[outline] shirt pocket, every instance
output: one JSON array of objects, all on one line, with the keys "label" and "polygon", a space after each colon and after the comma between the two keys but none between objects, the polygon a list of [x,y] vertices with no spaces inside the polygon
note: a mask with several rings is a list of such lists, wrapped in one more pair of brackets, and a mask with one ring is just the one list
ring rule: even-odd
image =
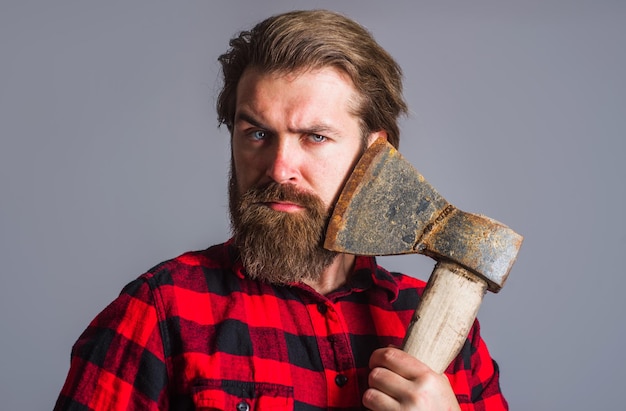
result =
[{"label": "shirt pocket", "polygon": [[294,408],[293,387],[278,384],[242,381],[209,379],[200,379],[195,381],[192,390],[192,398],[197,410],[251,411],[256,410],[290,410]]}]

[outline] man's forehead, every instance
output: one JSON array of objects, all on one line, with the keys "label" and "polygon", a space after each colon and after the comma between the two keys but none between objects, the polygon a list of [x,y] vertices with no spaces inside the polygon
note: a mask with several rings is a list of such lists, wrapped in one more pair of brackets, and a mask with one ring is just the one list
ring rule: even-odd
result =
[{"label": "man's forehead", "polygon": [[[334,67],[285,72],[265,72],[255,68],[246,69],[238,83],[235,104],[234,123],[241,122],[262,126],[269,121],[264,118],[266,114],[270,112],[282,103],[289,102],[282,107],[287,111],[293,110],[290,125],[294,130],[305,129],[333,130],[335,121],[331,118],[343,112],[355,119],[362,100],[351,79],[345,72]],[[323,88],[324,80],[330,78],[332,86],[328,96],[320,94],[319,90]],[[309,75],[303,84],[292,87],[288,87],[307,75]],[[342,89],[347,92],[342,95],[333,93],[337,89]],[[273,82],[277,82],[281,87],[266,87]],[[328,101],[328,105],[319,103]],[[288,99],[284,98],[288,94]]]}]

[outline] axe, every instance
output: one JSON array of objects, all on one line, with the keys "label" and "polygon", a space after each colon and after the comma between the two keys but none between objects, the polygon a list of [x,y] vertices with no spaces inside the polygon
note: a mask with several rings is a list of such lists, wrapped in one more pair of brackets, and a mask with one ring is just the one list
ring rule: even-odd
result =
[{"label": "axe", "polygon": [[428,255],[437,261],[418,306],[409,325],[402,349],[416,357],[438,373],[443,373],[462,348],[486,291],[498,292],[502,287],[516,258],[523,238],[505,225],[487,217],[462,211],[447,202],[385,139],[381,137],[366,150],[345,184],[330,218],[324,245],[329,250],[358,255],[391,255],[417,253]]}]

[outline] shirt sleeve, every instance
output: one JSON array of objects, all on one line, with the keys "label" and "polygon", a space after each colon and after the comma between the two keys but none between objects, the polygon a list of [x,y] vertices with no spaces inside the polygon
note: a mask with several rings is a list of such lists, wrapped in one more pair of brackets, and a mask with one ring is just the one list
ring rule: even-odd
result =
[{"label": "shirt sleeve", "polygon": [[67,378],[55,406],[54,410],[154,410],[165,408],[167,379],[167,369],[164,358],[164,350],[153,295],[146,281],[140,278],[126,286],[119,296],[91,322],[72,348],[71,363]]},{"label": "shirt sleeve", "polygon": [[470,332],[465,344],[456,360],[450,365],[446,373],[457,396],[462,411],[504,411],[509,409],[508,404],[500,389],[499,378],[499,369],[497,363],[492,359],[485,343],[480,334],[480,324],[476,321]]}]

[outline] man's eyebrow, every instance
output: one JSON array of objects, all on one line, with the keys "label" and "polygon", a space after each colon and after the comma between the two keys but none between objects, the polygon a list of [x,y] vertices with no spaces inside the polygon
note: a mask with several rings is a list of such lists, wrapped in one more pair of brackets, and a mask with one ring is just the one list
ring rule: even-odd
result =
[{"label": "man's eyebrow", "polygon": [[[289,132],[300,134],[306,134],[339,135],[340,133],[336,128],[324,123],[314,123],[307,126],[295,128],[289,128]],[[237,112],[235,116],[235,124],[241,122],[245,122],[255,127],[270,131],[272,130],[261,121],[254,117],[250,114],[245,112]]]},{"label": "man's eyebrow", "polygon": [[235,124],[242,121],[246,122],[256,127],[262,128],[266,128],[265,125],[251,115],[247,113],[243,112],[237,112],[235,116],[234,122]]},{"label": "man's eyebrow", "polygon": [[339,134],[336,129],[326,124],[322,123],[317,123],[306,127],[300,128],[294,130],[290,130],[290,131],[302,134],[324,134],[322,135],[328,134],[335,135]]}]

